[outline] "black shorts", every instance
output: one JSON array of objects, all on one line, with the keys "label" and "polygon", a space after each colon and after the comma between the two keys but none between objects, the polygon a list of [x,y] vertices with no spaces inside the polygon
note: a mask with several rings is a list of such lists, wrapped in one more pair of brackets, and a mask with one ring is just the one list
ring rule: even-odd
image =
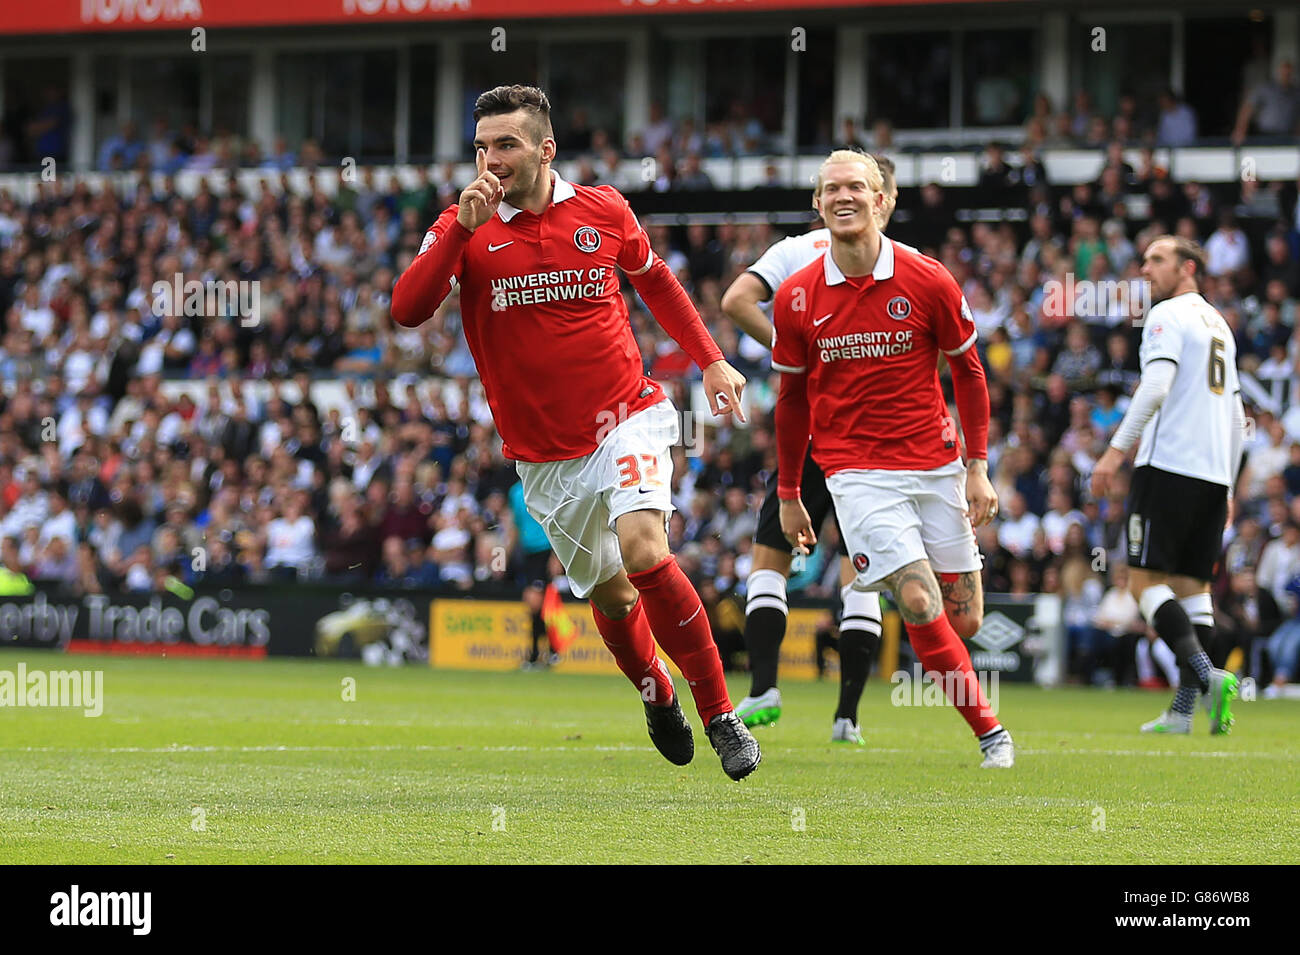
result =
[{"label": "black shorts", "polygon": [[1141,466],[1134,470],[1127,507],[1128,565],[1132,567],[1208,581],[1213,579],[1214,568],[1221,554],[1223,533],[1227,515],[1227,488],[1222,485],[1165,471],[1151,466]]},{"label": "black shorts", "polygon": [[549,564],[551,550],[525,553],[523,559],[523,571],[524,586],[531,586],[543,589],[550,583]]},{"label": "black shorts", "polygon": [[[827,518],[835,520],[832,496],[827,488],[824,474],[809,453],[806,457],[801,482],[801,498],[810,517],[812,529],[820,535],[823,525]],[[768,480],[767,489],[754,539],[756,543],[787,552],[791,551],[792,547],[781,531],[779,516],[778,475],[775,470]],[[842,534],[838,534],[839,540],[838,552],[845,557],[848,552]]]}]

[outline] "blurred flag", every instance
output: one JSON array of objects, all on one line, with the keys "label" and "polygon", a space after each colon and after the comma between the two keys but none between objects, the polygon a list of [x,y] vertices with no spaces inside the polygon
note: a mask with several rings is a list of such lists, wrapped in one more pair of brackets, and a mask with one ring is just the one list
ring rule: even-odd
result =
[{"label": "blurred flag", "polygon": [[576,625],[565,609],[559,591],[553,583],[548,583],[544,595],[542,609],[542,615],[546,628],[547,637],[553,653],[563,653],[576,637],[577,629]]}]

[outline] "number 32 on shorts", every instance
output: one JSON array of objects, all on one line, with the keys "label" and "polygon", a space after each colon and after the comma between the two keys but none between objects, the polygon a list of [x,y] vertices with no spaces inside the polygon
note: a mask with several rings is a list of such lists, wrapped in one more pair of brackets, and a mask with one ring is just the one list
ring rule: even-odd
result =
[{"label": "number 32 on shorts", "polygon": [[620,488],[628,488],[645,484],[652,487],[658,487],[662,483],[659,478],[659,463],[656,456],[652,454],[640,454],[640,466],[637,455],[626,455],[615,460],[619,470]]}]

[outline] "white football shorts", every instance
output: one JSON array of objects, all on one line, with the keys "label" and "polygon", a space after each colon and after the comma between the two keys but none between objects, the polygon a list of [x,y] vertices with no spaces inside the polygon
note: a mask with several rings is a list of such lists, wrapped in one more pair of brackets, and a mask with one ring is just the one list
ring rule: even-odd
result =
[{"label": "white football shorts", "polygon": [[967,516],[965,468],[960,459],[929,471],[907,471],[876,469],[845,469],[827,477],[841,531],[857,575],[853,585],[856,590],[886,590],[883,579],[906,565],[925,558],[937,573],[963,573],[980,570],[984,564]]},{"label": "white football shorts", "polygon": [[553,550],[564,566],[574,596],[587,597],[595,587],[616,575],[623,565],[614,525],[619,516],[637,510],[656,510],[664,513],[665,524],[674,508],[670,488],[673,471],[671,448],[680,439],[680,424],[675,407],[668,398],[611,426],[593,452],[581,458],[541,463],[516,462],[528,510],[545,531]]}]

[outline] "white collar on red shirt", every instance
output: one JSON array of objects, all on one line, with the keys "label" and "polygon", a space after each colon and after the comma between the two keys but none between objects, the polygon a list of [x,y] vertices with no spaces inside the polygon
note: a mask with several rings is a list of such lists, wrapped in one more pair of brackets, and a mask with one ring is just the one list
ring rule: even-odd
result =
[{"label": "white collar on red shirt", "polygon": [[[892,278],[895,267],[895,257],[892,241],[882,234],[880,251],[871,275],[874,280],[880,281]],[[824,265],[825,281],[828,286],[838,285],[844,282],[846,278],[834,261],[830,249],[824,254]]]},{"label": "white collar on red shirt", "polygon": [[[573,185],[562,178],[557,171],[552,170],[553,181],[552,202],[557,203],[573,197],[576,193]],[[520,210],[503,200],[499,205],[497,213],[503,221],[508,223]]]}]

